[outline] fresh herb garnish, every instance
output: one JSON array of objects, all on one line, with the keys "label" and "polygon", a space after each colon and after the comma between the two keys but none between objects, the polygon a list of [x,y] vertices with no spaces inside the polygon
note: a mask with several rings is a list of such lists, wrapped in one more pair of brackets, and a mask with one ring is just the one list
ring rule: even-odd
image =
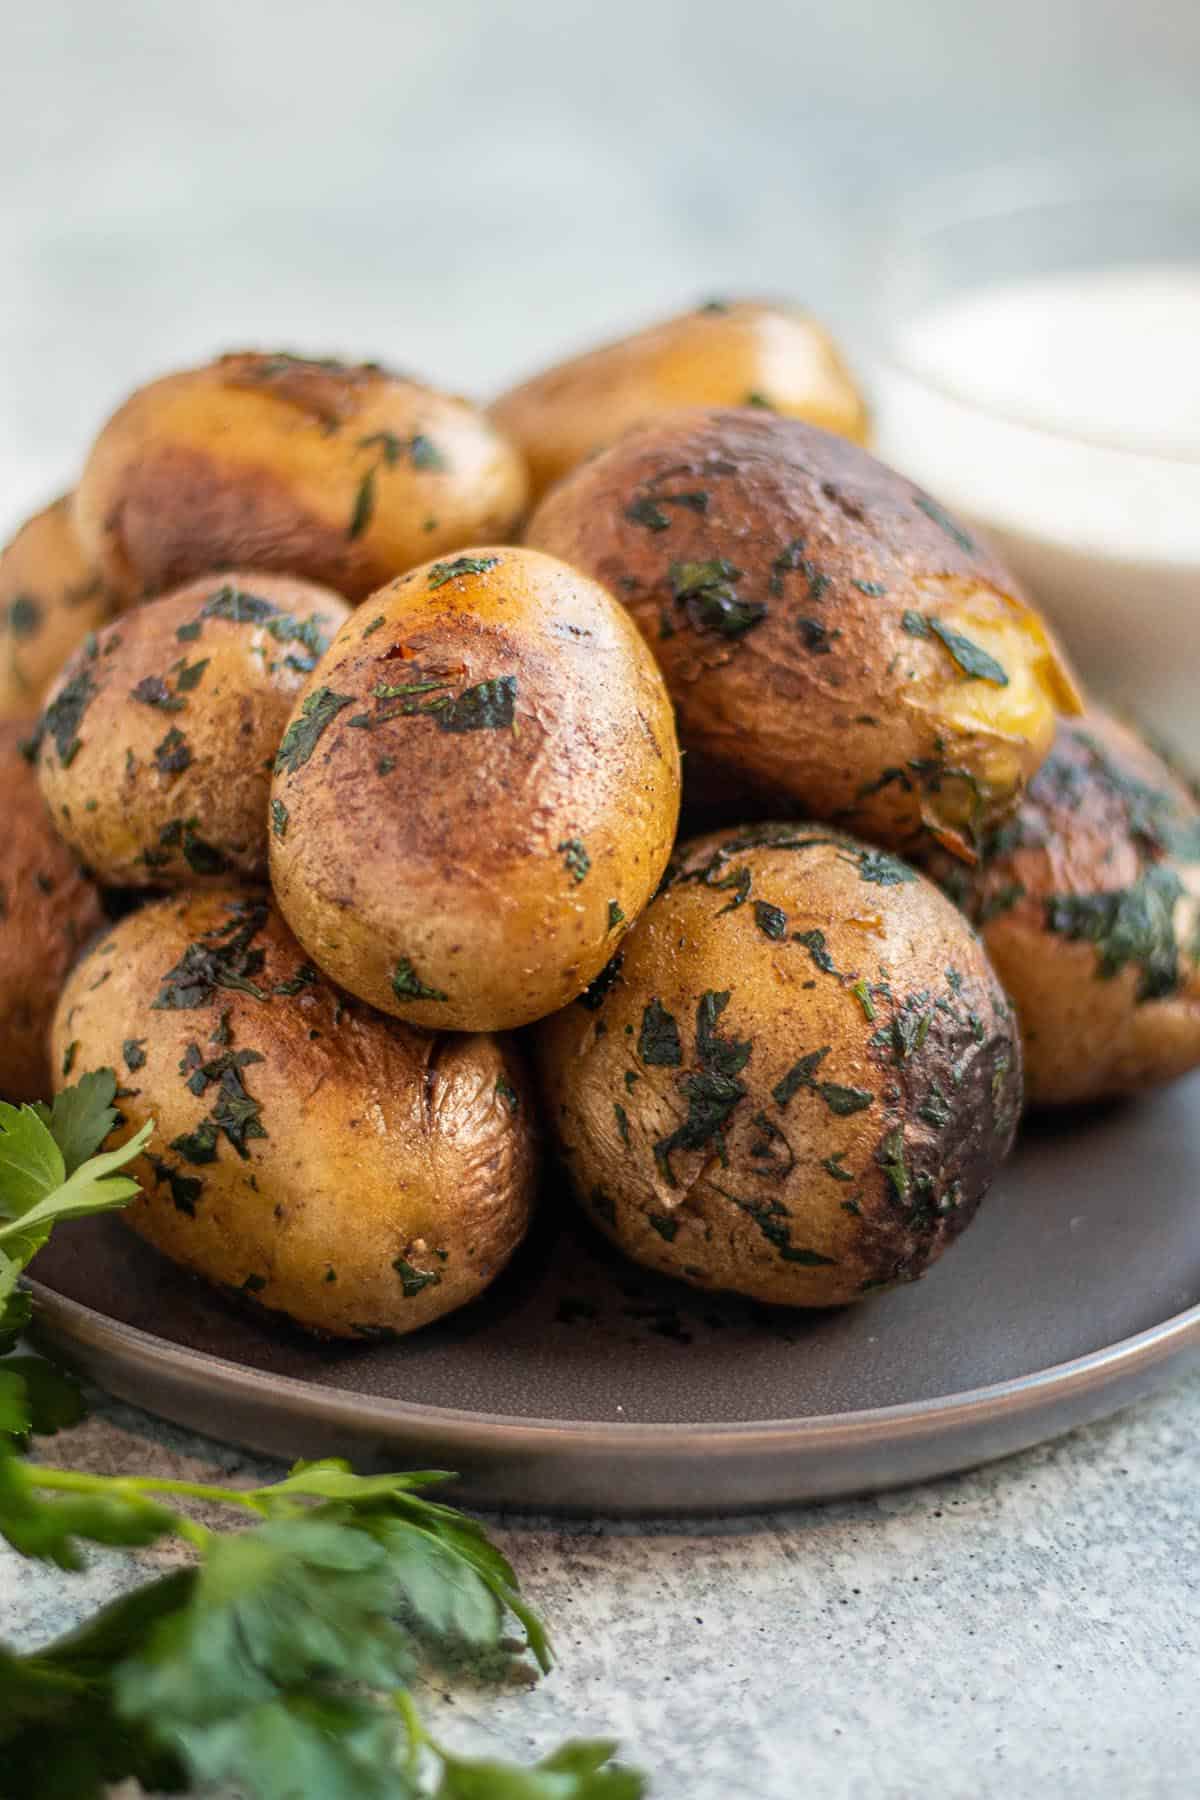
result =
[{"label": "fresh herb garnish", "polygon": [[509,729],[513,727],[518,684],[516,675],[507,675],[488,680],[466,689],[456,697],[438,705],[435,715],[438,728],[444,732],[463,733],[485,730]]},{"label": "fresh herb garnish", "polygon": [[131,698],[143,704],[167,712],[181,711],[186,703],[172,692],[166,680],[162,676],[149,675],[142,678],[130,691]]},{"label": "fresh herb garnish", "polygon": [[984,680],[999,686],[1008,686],[1009,678],[1002,665],[984,649],[962,634],[935,617],[931,617],[928,622],[931,630],[947,650],[964,673],[973,678]]},{"label": "fresh herb garnish", "polygon": [[271,819],[273,835],[279,840],[283,840],[286,836],[289,819],[289,809],[282,800],[276,798],[271,800]]},{"label": "fresh herb garnish", "polygon": [[655,1066],[678,1067],[682,1065],[682,1048],[676,1018],[654,996],[644,1010],[638,1041],[638,1056],[645,1065]]},{"label": "fresh herb garnish", "polygon": [[173,726],[153,752],[153,761],[160,774],[171,775],[183,772],[189,767],[193,759],[191,750],[185,735]]},{"label": "fresh herb garnish", "polygon": [[914,504],[962,550],[968,554],[977,554],[978,547],[964,529],[935,501],[931,497],[922,494],[915,497]]},{"label": "fresh herb garnish", "polygon": [[394,993],[399,999],[443,1002],[448,1000],[447,993],[428,986],[417,975],[412,962],[409,958],[403,958],[396,965],[392,973],[391,984]]},{"label": "fresh herb garnish", "polygon": [[575,884],[581,883],[589,872],[591,865],[590,857],[583,842],[578,839],[573,838],[561,841],[557,847],[557,851],[563,858],[565,866]]},{"label": "fresh herb garnish", "polygon": [[336,693],[327,687],[321,687],[305,699],[300,715],[289,724],[275,761],[275,771],[294,773],[310,760],[324,731],[343,709],[352,703],[354,697]]},{"label": "fresh herb garnish", "polygon": [[434,590],[454,579],[471,574],[481,574],[498,565],[501,560],[497,557],[480,558],[464,555],[448,562],[436,562],[428,569],[426,585],[428,590]]},{"label": "fresh herb garnish", "polygon": [[768,613],[765,603],[743,599],[736,594],[735,585],[742,577],[742,571],[724,558],[709,561],[673,563],[668,571],[673,598],[682,606],[693,628],[698,631],[711,631],[728,638],[739,638],[763,620]]},{"label": "fresh herb garnish", "polygon": [[787,915],[783,910],[765,901],[757,900],[753,905],[755,922],[759,930],[770,939],[780,941],[786,936],[787,924]]}]

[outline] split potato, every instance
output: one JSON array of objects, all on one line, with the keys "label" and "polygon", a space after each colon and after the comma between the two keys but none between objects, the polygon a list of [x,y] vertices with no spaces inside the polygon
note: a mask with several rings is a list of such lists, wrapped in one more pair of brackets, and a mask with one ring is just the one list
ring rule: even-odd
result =
[{"label": "split potato", "polygon": [[134,609],[95,635],[73,658],[52,690],[37,731],[39,780],[60,835],[101,881],[121,887],[184,886],[232,877],[252,881],[266,879],[271,768],[297,695],[350,611],[339,595],[288,577],[234,574],[220,580],[210,577]]},{"label": "split potato", "polygon": [[993,963],[1016,1008],[1024,1044],[1028,1097],[1032,1104],[1051,1105],[1116,1097],[1174,1079],[1200,1064],[1200,810],[1191,792],[1134,731],[1098,711],[1062,724],[1052,755],[1037,773],[1014,818],[989,837],[976,870],[935,857],[930,868],[981,931]]},{"label": "split potato", "polygon": [[626,605],[654,650],[675,703],[682,746],[720,777],[786,797],[797,811],[833,820],[879,843],[907,852],[934,839],[968,860],[985,829],[1007,814],[1050,748],[1059,714],[1079,710],[1078,692],[1052,635],[1001,564],[927,495],[852,443],[794,420],[742,410],[675,414],[634,432],[560,483],[534,513],[526,540],[608,585]]},{"label": "split potato", "polygon": [[652,657],[625,612],[604,589],[553,558],[526,549],[486,548],[417,569],[378,594],[344,626],[298,702],[278,756],[272,794],[271,879],[281,908],[308,953],[331,978],[380,1009],[432,1029],[493,1030],[521,1026],[566,1004],[592,981],[654,891],[669,857],[678,815],[680,773],[670,702]]},{"label": "split potato", "polygon": [[796,306],[747,301],[713,302],[561,363],[512,388],[492,404],[490,415],[526,454],[535,499],[568,471],[621,436],[627,428],[679,408],[756,406],[803,419],[861,443],[868,438],[867,406],[830,335],[811,314]]},{"label": "split potato", "polygon": [[303,576],[358,600],[414,563],[478,539],[507,537],[526,505],[527,477],[520,455],[476,407],[370,364],[247,352],[156,380],[134,393],[104,427],[90,453],[76,496],[75,519],[81,539],[112,585],[128,598],[154,594],[216,570],[236,568]]},{"label": "split potato", "polygon": [[6,829],[0,842],[0,1099],[21,1103],[45,1098],[51,1087],[48,1034],[60,988],[82,945],[103,925],[100,895],[55,833],[38,790],[36,779],[21,747],[32,721],[0,720],[0,779],[5,795]]},{"label": "split potato", "polygon": [[73,526],[71,497],[66,495],[28,520],[0,554],[0,718],[21,718],[38,709],[49,686],[77,645],[115,613],[117,600],[82,551]]},{"label": "split potato", "polygon": [[766,824],[700,838],[682,848],[660,892],[588,995],[538,1028],[536,1048],[547,1105],[576,1192],[593,1219],[631,1259],[704,1288],[729,1289],[762,1301],[809,1307],[836,1306],[920,1275],[968,1224],[1013,1139],[1022,1104],[1021,1057],[1014,1016],[975,934],[935,886],[896,858],[818,825]]},{"label": "split potato", "polygon": [[522,1070],[510,1046],[488,1036],[439,1037],[411,1030],[348,1000],[322,979],[267,901],[226,890],[160,898],[116,925],[81,963],[62,992],[53,1029],[54,1066],[80,1073],[103,1067],[117,1071],[123,1139],[151,1118],[157,1125],[148,1150],[129,1170],[145,1189],[123,1215],[140,1235],[181,1265],[317,1333],[363,1340],[412,1331],[476,1298],[503,1267],[524,1235],[534,1196],[534,1130]]}]

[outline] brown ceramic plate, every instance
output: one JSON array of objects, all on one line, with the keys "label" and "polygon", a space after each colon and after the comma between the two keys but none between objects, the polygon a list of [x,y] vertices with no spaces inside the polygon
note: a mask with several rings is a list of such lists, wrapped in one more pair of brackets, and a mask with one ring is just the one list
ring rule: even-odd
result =
[{"label": "brown ceramic plate", "polygon": [[1020,1449],[1127,1405],[1200,1358],[1200,1076],[1141,1102],[1034,1123],[970,1232],[922,1283],[833,1314],[794,1314],[700,1293],[630,1267],[578,1220],[564,1195],[548,1193],[537,1232],[502,1280],[475,1306],[413,1338],[370,1348],[320,1345],[252,1316],[173,1268],[108,1216],[61,1231],[37,1261],[36,1308],[41,1335],[110,1392],[217,1437],[281,1455],[348,1454],[362,1467],[431,1465],[461,1471],[460,1496],[481,1505],[633,1514],[762,1507],[874,1490],[958,1470]]}]

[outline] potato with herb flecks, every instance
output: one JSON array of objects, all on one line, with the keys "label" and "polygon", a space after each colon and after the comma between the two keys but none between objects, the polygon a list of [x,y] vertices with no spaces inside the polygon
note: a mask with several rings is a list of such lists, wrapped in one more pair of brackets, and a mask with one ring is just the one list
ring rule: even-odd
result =
[{"label": "potato with herb flecks", "polygon": [[654,661],[625,612],[605,590],[555,559],[524,549],[484,548],[419,568],[382,591],[347,622],[297,704],[279,752],[272,792],[271,878],[281,909],[311,956],[334,980],[380,1009],[430,1028],[495,1031],[525,1024],[565,1005],[594,978],[652,894],[670,854],[678,814],[679,761],[670,703]]},{"label": "potato with herb flecks", "polygon": [[484,537],[505,538],[526,506],[527,477],[520,455],[476,407],[378,366],[246,352],[159,379],[135,392],[104,427],[89,456],[76,496],[75,519],[82,541],[114,587],[129,597],[155,593],[213,571],[235,568],[296,575],[327,585],[355,601],[417,562]]},{"label": "potato with herb flecks", "polygon": [[654,650],[677,708],[681,745],[726,776],[789,796],[796,807],[903,851],[935,839],[969,860],[979,834],[1009,812],[1051,745],[1058,712],[1078,710],[1079,699],[1054,639],[1001,564],[922,491],[851,443],[795,420],[744,410],[673,414],[633,433],[567,478],[540,504],[526,539],[606,584],[623,600]]},{"label": "potato with herb flecks", "polygon": [[37,729],[39,777],[44,798],[63,837],[100,880],[116,886],[186,886],[215,879],[266,879],[271,768],[296,697],[350,610],[339,596],[308,582],[277,576],[233,574],[207,578],[135,609],[98,633],[71,661],[51,694]]},{"label": "potato with herb flecks", "polygon": [[104,923],[99,894],[54,832],[21,744],[33,721],[5,720],[0,722],[0,782],[3,786],[5,830],[0,841],[0,1099],[16,1102],[44,1099],[50,1090],[48,1032],[59,990],[81,947]]},{"label": "potato with herb flecks", "polygon": [[1200,808],[1187,788],[1133,731],[1097,711],[1063,723],[1052,754],[1038,771],[1015,817],[987,839],[978,869],[968,870],[939,855],[928,866],[981,931],[993,963],[1016,1008],[1023,1036],[1028,1096],[1032,1104],[1051,1105],[1115,1097],[1174,1079],[1200,1064]]},{"label": "potato with herb flecks", "polygon": [[0,718],[24,718],[39,707],[47,689],[82,638],[110,618],[116,609],[115,598],[83,553],[71,522],[71,496],[65,496],[29,519],[0,554]]},{"label": "potato with herb flecks", "polygon": [[535,497],[590,455],[614,442],[627,428],[681,407],[758,407],[803,419],[862,443],[868,438],[867,408],[829,333],[808,313],[795,305],[745,301],[705,305],[554,366],[506,392],[491,406],[491,416],[523,451],[529,464]]},{"label": "potato with herb flecks", "polygon": [[476,1298],[505,1265],[525,1232],[534,1199],[534,1121],[520,1062],[509,1044],[488,1036],[439,1036],[416,1031],[349,1000],[321,978],[267,901],[227,892],[193,892],[152,902],[114,927],[77,968],[61,996],[53,1031],[54,1066],[79,1074],[107,1066],[117,1071],[124,1138],[152,1118],[157,1125],[147,1153],[131,1169],[145,1190],[124,1216],[140,1235],[185,1267],[316,1332],[361,1340],[414,1330]]},{"label": "potato with herb flecks", "polygon": [[938,890],[897,858],[819,825],[774,823],[697,838],[679,851],[661,891],[585,998],[538,1027],[536,1046],[547,1104],[575,1189],[594,1220],[634,1260],[693,1283],[794,1306],[833,1306],[919,1276],[969,1222],[1012,1141],[1021,1107],[1021,1058],[1014,1017],[976,936]]}]

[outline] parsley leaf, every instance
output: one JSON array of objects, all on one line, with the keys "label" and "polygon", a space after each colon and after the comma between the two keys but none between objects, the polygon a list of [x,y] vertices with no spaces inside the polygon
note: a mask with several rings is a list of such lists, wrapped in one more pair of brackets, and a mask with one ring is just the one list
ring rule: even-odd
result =
[{"label": "parsley leaf", "polygon": [[320,687],[305,699],[299,717],[292,720],[287,729],[275,761],[275,771],[294,773],[310,760],[325,729],[344,708],[352,704],[353,696],[337,694],[327,687]]}]

